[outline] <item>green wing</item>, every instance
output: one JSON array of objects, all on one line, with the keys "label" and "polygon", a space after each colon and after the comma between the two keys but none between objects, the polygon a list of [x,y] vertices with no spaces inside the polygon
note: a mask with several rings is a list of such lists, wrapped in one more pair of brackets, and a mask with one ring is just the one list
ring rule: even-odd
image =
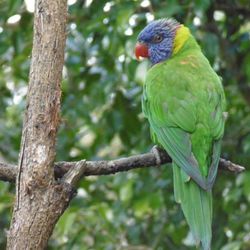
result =
[{"label": "green wing", "polygon": [[169,154],[174,162],[201,187],[206,190],[211,188],[215,180],[220,153],[220,138],[222,137],[224,129],[224,119],[223,115],[224,105],[224,95],[220,80],[210,67],[207,68],[208,72],[202,72],[204,69],[203,61],[199,64],[201,69],[197,75],[197,69],[193,69],[191,65],[186,64],[181,68],[179,64],[177,71],[176,66],[167,61],[167,62],[154,66],[148,73],[146,83],[144,87],[143,104],[143,112],[149,121],[154,138]]}]

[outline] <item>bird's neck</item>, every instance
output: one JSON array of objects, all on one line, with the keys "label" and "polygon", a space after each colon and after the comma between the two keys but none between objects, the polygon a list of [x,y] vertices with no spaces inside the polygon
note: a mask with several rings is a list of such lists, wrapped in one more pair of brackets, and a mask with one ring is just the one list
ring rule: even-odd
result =
[{"label": "bird's neck", "polygon": [[172,55],[173,55],[177,54],[179,50],[183,47],[185,43],[190,36],[191,35],[189,29],[183,25],[179,25],[181,26],[177,29],[175,37],[173,46],[173,50]]}]

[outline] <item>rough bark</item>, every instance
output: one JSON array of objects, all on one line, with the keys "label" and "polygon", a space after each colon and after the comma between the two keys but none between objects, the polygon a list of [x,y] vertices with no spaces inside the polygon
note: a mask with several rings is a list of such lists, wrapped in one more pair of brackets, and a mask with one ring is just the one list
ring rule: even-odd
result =
[{"label": "rough bark", "polygon": [[66,183],[56,183],[54,179],[54,167],[56,134],[59,125],[60,99],[61,95],[60,84],[62,76],[62,70],[64,62],[64,51],[66,35],[67,0],[37,0],[36,3],[34,19],[34,32],[31,67],[29,78],[29,84],[26,110],[23,127],[21,148],[19,156],[19,166],[16,183],[16,197],[12,220],[8,236],[7,245],[7,249],[44,249],[53,230],[55,224],[60,216],[66,208],[74,192],[70,185]]},{"label": "rough bark", "polygon": [[[54,174],[56,179],[60,179],[64,177],[65,174],[73,168],[81,166],[85,169],[81,172],[80,177],[95,175],[107,175],[114,174],[120,172],[127,171],[138,168],[142,168],[158,166],[157,159],[153,151],[148,153],[142,154],[123,158],[107,161],[103,160],[99,161],[86,161],[84,160],[76,162],[56,162],[54,166]],[[0,163],[0,180],[5,181],[11,182],[15,182],[17,173],[17,166],[5,163]],[[244,167],[227,160],[220,158],[219,165],[219,170],[223,170],[238,174],[246,169]],[[162,150],[160,153],[160,165],[168,163],[172,161],[166,151]]]},{"label": "rough bark", "polygon": [[[146,168],[155,166],[159,166],[167,163],[171,163],[173,161],[170,157],[165,151],[161,150],[160,155],[160,165],[157,158],[153,152],[132,156],[118,159],[109,161],[96,161],[64,162],[57,162],[54,169],[56,178],[62,178],[64,174],[68,172],[71,169],[82,164],[82,168],[85,168],[82,172],[81,178],[85,176],[94,176],[115,174],[121,172],[127,171],[138,168]],[[231,162],[231,161],[220,158],[219,165],[219,170],[227,171],[233,173],[237,174],[242,172],[246,169],[244,167],[237,164]]]},{"label": "rough bark", "polygon": [[15,182],[17,174],[17,166],[11,164],[5,163],[0,163],[0,180],[10,182]]}]

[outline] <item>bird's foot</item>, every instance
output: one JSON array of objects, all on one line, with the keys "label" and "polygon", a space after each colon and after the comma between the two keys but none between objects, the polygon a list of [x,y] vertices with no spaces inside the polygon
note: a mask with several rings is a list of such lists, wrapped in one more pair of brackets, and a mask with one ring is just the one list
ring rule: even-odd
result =
[{"label": "bird's foot", "polygon": [[157,166],[160,166],[161,164],[161,160],[160,151],[161,149],[156,145],[154,145],[151,150],[152,153],[154,154],[156,161]]}]

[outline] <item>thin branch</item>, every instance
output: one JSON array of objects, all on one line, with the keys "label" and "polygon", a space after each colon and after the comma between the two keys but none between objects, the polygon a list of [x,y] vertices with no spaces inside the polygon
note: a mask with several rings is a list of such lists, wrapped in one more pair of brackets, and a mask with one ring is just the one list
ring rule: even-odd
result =
[{"label": "thin branch", "polygon": [[[107,161],[103,160],[99,161],[86,161],[86,164],[84,166],[84,172],[83,176],[100,175],[108,175],[126,171],[133,169],[140,168],[146,168],[148,167],[159,166],[156,155],[152,152],[147,153],[114,160]],[[67,172],[79,162],[59,162],[55,164],[55,177],[60,178]],[[163,150],[159,150],[159,157],[160,155],[161,164],[170,163],[171,159],[167,153]]]},{"label": "thin branch", "polygon": [[18,170],[17,166],[11,164],[5,163],[1,163],[0,161],[0,180],[10,182],[15,182],[16,176],[18,171],[16,170]]},{"label": "thin branch", "polygon": [[219,164],[219,168],[220,170],[224,170],[236,173],[237,174],[242,172],[245,171],[245,167],[242,166],[231,162],[231,161],[221,158],[220,159]]},{"label": "thin branch", "polygon": [[[158,160],[153,151],[148,153],[142,154],[114,160],[108,161],[86,161],[84,160],[76,162],[59,162],[55,163],[54,172],[57,179],[64,177],[64,180],[68,181],[75,185],[78,180],[84,176],[99,175],[108,175],[130,170],[132,169],[158,166],[160,164],[157,164]],[[4,181],[15,182],[15,178],[17,171],[17,167],[13,165],[2,163],[0,163],[0,180]],[[226,170],[235,173],[239,173],[245,170],[244,167],[227,160],[221,158],[219,164],[219,170]],[[161,164],[171,163],[171,159],[168,154],[164,151],[160,149],[159,153]],[[76,167],[77,167],[77,170],[71,172],[71,176],[64,176],[69,170]],[[74,181],[76,177],[77,181]]]}]

